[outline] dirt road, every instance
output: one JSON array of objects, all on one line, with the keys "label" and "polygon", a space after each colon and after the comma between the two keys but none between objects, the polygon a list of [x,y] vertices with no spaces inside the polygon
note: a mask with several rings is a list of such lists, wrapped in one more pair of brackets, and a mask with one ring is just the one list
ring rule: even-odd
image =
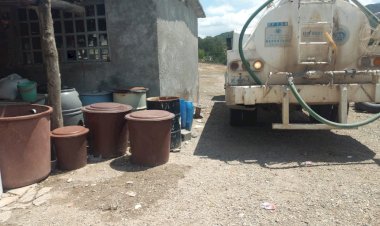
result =
[{"label": "dirt road", "polygon": [[[130,164],[127,157],[109,161],[92,163],[80,170],[65,173],[59,172],[32,189],[51,188],[48,199],[38,206],[26,202],[24,207],[12,208],[21,204],[17,201],[1,208],[0,216],[7,214],[8,219],[0,224],[11,225],[274,225],[380,225],[380,121],[356,130],[308,131],[276,131],[259,127],[231,128],[228,122],[228,110],[224,103],[224,66],[200,64],[201,86],[201,104],[205,106],[203,119],[194,121],[193,133],[196,137],[183,145],[181,152],[171,154],[169,163],[163,166],[152,168],[142,168]],[[349,120],[362,120],[370,115],[355,112],[350,110]],[[275,210],[265,210],[260,205],[265,202],[275,205]]]}]

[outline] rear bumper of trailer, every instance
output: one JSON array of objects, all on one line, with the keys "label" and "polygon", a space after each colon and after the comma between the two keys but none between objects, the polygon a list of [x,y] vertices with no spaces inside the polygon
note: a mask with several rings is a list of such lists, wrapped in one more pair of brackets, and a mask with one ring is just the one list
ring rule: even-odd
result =
[{"label": "rear bumper of trailer", "polygon": [[[234,108],[253,106],[257,104],[282,104],[282,124],[272,124],[273,129],[332,129],[333,127],[321,124],[289,124],[289,104],[299,104],[287,85],[273,85],[271,86],[226,86],[226,103],[229,107]],[[312,105],[335,104],[339,104],[339,123],[347,123],[348,102],[373,102],[380,103],[380,83],[369,83],[367,84],[349,84],[305,85],[297,85],[298,91],[307,104]]]}]

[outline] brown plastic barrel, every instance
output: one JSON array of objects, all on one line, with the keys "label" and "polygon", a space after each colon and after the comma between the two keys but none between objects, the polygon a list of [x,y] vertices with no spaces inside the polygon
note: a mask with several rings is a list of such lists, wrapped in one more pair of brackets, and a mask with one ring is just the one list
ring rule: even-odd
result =
[{"label": "brown plastic barrel", "polygon": [[169,159],[170,148],[171,132],[172,122],[175,115],[169,112],[161,110],[145,110],[131,113],[125,117],[128,123],[129,135],[131,146],[131,159],[132,163],[145,166],[155,166],[167,163]]},{"label": "brown plastic barrel", "polygon": [[96,156],[100,156],[103,158],[111,158],[120,156],[126,153],[128,140],[127,135],[127,125],[124,117],[132,110],[132,106],[116,103],[96,103],[81,108],[84,113],[85,126],[90,129],[89,136],[89,143],[93,153]]},{"label": "brown plastic barrel", "polygon": [[87,143],[86,136],[90,129],[80,126],[68,126],[53,130],[51,135],[56,152],[58,165],[59,169],[64,170],[73,170],[81,168],[87,165]]},{"label": "brown plastic barrel", "polygon": [[0,106],[0,168],[3,187],[6,189],[11,189],[26,186],[40,181],[46,178],[50,174],[51,168],[50,159],[51,161],[50,130],[50,115],[52,111],[52,107],[41,105],[31,105],[18,105]]}]

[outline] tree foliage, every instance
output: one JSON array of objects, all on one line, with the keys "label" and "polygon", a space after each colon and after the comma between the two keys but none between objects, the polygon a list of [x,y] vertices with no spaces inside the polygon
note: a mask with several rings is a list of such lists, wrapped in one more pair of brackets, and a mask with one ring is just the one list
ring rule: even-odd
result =
[{"label": "tree foliage", "polygon": [[198,51],[199,61],[213,63],[226,64],[227,59],[226,54],[226,39],[224,34],[223,34],[213,37],[207,37],[203,39],[202,38],[198,38]]}]

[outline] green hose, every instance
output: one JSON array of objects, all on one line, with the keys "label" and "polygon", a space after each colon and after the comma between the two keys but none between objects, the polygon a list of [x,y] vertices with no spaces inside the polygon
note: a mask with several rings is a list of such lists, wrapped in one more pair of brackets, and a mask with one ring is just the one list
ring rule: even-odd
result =
[{"label": "green hose", "polygon": [[291,76],[288,81],[291,90],[298,102],[310,115],[318,121],[327,125],[328,125],[339,128],[348,129],[356,128],[362,126],[366,125],[375,121],[380,118],[380,113],[379,113],[368,119],[364,121],[355,123],[347,124],[338,123],[330,121],[322,117],[312,110],[302,98],[298,92],[293,82],[293,78]]},{"label": "green hose", "polygon": [[249,74],[254,80],[258,85],[262,85],[262,83],[260,79],[257,76],[253,70],[252,72],[250,65],[247,61],[244,55],[243,50],[243,45],[242,47],[244,35],[246,31],[247,28],[253,19],[266,7],[275,0],[269,0],[266,2],[259,8],[254,12],[244,25],[240,34],[239,39],[239,52],[242,62],[247,70]]}]

